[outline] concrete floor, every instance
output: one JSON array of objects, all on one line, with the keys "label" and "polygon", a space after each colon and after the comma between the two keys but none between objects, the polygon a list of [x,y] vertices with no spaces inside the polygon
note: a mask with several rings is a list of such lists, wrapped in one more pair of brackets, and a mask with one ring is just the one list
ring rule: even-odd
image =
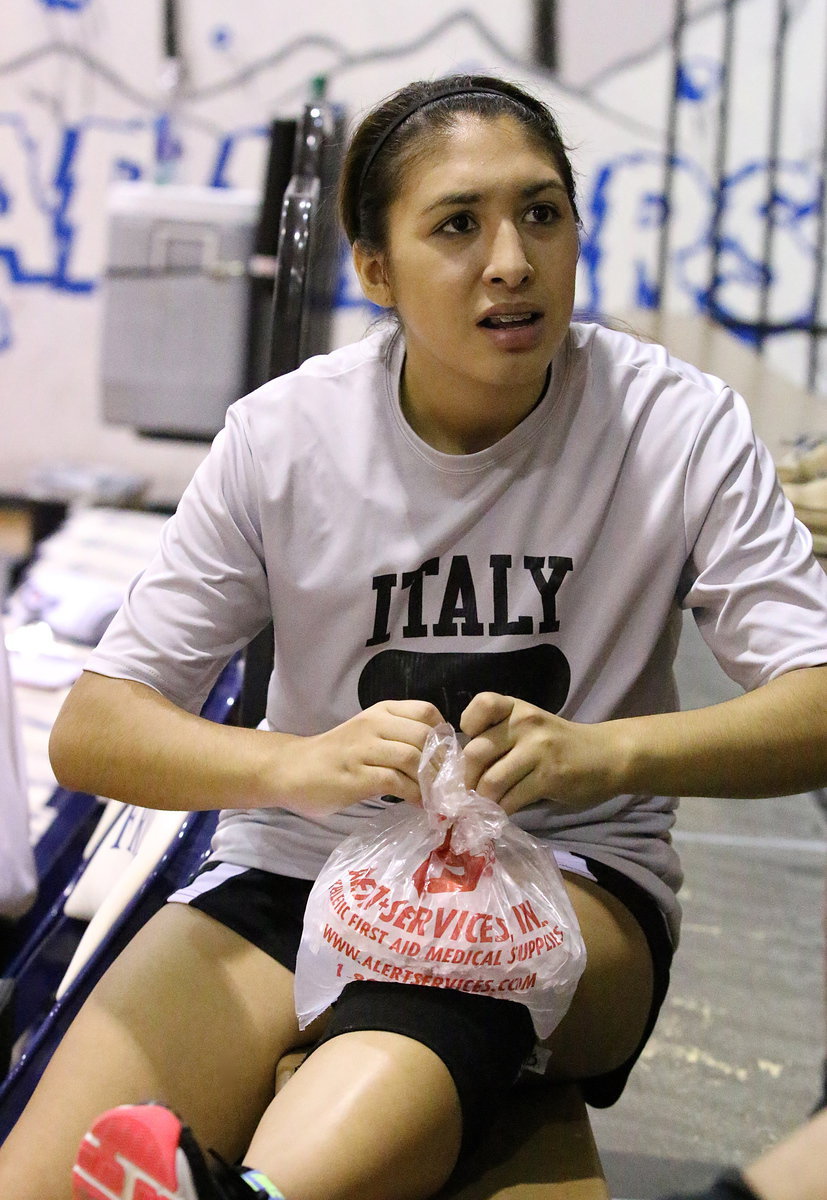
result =
[{"label": "concrete floor", "polygon": [[[620,1101],[611,1110],[590,1110],[594,1132],[613,1196],[643,1200],[706,1185],[721,1166],[744,1163],[804,1119],[818,1098],[825,1037],[822,916],[827,866],[827,819],[821,794],[754,801],[687,799],[681,803],[675,837],[685,868],[683,933],[669,994],[651,1040]],[[682,640],[679,673],[684,707],[693,707],[738,694],[721,672],[689,621]]]}]

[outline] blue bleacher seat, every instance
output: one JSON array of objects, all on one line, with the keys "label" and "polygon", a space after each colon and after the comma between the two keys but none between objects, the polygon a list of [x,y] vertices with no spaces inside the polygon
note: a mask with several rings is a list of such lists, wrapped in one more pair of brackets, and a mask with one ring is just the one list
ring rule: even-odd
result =
[{"label": "blue bleacher seat", "polygon": [[[28,1100],[56,1046],[95,983],[134,934],[164,902],[169,894],[188,880],[206,856],[217,820],[216,811],[181,813],[181,821],[173,837],[147,875],[55,1000],[55,996],[76,952],[88,923],[66,914],[64,907],[87,866],[82,861],[59,896],[32,929],[0,980],[6,991],[6,1038],[16,1045],[16,1061],[0,1086],[0,1142],[5,1138]],[[201,714],[222,724],[232,717],[240,693],[243,670],[239,656],[222,672]],[[98,814],[101,805],[94,801]]]}]

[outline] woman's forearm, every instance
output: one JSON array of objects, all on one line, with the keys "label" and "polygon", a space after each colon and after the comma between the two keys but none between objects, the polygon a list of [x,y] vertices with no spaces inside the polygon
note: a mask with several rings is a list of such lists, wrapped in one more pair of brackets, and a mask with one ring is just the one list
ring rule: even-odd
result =
[{"label": "woman's forearm", "polygon": [[606,727],[618,761],[618,791],[702,796],[751,797],[791,794],[827,785],[827,665],[792,671],[749,693],[717,705],[690,711],[619,720]]},{"label": "woman's forearm", "polygon": [[52,729],[49,752],[57,779],[63,786],[157,809],[203,810],[230,807],[257,807],[269,801],[261,783],[268,770],[272,774],[273,758],[286,750],[290,737],[221,725],[186,712],[146,685],[85,672],[71,691]]},{"label": "woman's forearm", "polygon": [[58,781],[66,787],[157,809],[194,810],[275,806],[318,815],[339,811],[370,796],[388,794],[419,803],[418,762],[428,731],[442,719],[433,705],[422,701],[382,701],[323,733],[305,736],[220,725],[184,711],[148,686],[86,672],[72,690],[53,728],[49,752]]}]

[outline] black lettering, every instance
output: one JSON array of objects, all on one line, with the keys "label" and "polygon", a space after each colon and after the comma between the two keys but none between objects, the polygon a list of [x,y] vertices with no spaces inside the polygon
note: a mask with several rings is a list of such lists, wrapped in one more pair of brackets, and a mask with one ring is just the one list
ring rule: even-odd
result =
[{"label": "black lettering", "polygon": [[548,564],[550,571],[548,578],[543,577],[544,557],[526,556],[524,560],[524,567],[529,570],[541,597],[543,608],[543,619],[539,626],[538,633],[556,632],[559,628],[556,611],[556,596],[566,575],[574,567],[570,557],[548,556]]},{"label": "black lettering", "polygon": [[484,626],[478,619],[476,597],[473,579],[467,555],[458,555],[453,558],[445,590],[439,621],[433,627],[433,635],[442,637],[457,636],[458,630],[456,618],[463,618],[462,631],[462,636],[472,636],[481,635],[484,631]]},{"label": "black lettering", "polygon": [[533,632],[533,617],[524,615],[513,620],[509,620],[508,605],[508,591],[507,572],[512,565],[511,555],[491,555],[490,564],[493,574],[493,588],[494,620],[489,626],[489,633],[494,636],[503,635],[529,634]]},{"label": "black lettering", "polygon": [[387,574],[374,577],[372,582],[373,590],[377,592],[373,633],[370,639],[366,642],[366,647],[381,644],[390,640],[389,623],[391,596],[393,590],[397,584],[397,574]]},{"label": "black lettering", "polygon": [[409,589],[407,622],[403,628],[402,633],[405,638],[426,637],[428,632],[427,626],[423,621],[423,599],[424,575],[438,575],[439,567],[439,558],[432,558],[424,563],[415,571],[402,573],[402,589]]}]

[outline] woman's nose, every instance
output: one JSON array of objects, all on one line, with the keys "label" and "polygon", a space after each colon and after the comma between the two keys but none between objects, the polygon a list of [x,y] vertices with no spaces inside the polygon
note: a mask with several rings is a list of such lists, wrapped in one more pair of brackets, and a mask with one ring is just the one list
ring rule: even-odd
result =
[{"label": "woman's nose", "polygon": [[516,227],[510,222],[504,222],[498,226],[490,245],[488,264],[484,273],[485,283],[503,284],[509,288],[518,288],[528,282],[533,274],[533,269],[527,258],[523,241]]}]

